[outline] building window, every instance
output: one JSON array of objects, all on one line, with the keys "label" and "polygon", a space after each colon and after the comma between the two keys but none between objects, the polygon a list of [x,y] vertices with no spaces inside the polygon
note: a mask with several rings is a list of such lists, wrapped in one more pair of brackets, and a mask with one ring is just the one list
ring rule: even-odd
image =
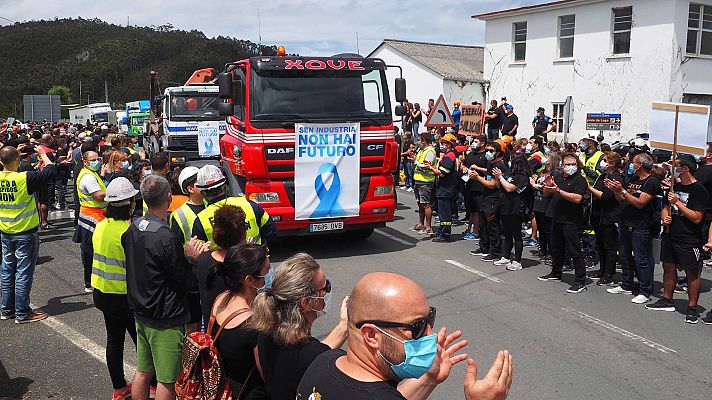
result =
[{"label": "building window", "polygon": [[708,5],[690,4],[689,8],[686,53],[690,54],[705,55],[712,55],[712,6]]},{"label": "building window", "polygon": [[703,105],[707,105],[712,106],[712,95],[700,94],[694,94],[684,93],[682,101],[683,103]]},{"label": "building window", "polygon": [[574,40],[575,22],[575,15],[559,16],[559,58],[569,58],[573,57]]},{"label": "building window", "polygon": [[629,54],[630,50],[630,45],[632,25],[632,7],[624,7],[620,8],[612,8],[613,18],[612,41],[613,47],[613,54]]},{"label": "building window", "polygon": [[552,103],[553,107],[552,119],[553,119],[557,126],[555,133],[562,133],[564,129],[564,117],[565,103]]},{"label": "building window", "polygon": [[519,62],[525,61],[526,55],[526,48],[527,26],[527,21],[523,22],[519,22],[513,23],[513,43],[514,61]]}]

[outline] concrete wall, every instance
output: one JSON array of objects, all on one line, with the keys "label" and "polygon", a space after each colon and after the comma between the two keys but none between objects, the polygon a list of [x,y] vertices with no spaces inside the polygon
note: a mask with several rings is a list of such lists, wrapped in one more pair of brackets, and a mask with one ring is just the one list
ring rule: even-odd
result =
[{"label": "concrete wall", "polygon": [[[685,53],[686,45],[689,5],[690,1],[684,0],[677,0],[675,6],[674,12],[675,24],[675,52],[673,60],[673,72],[671,82],[671,96],[676,102],[681,101],[683,93],[712,95],[712,57],[691,55]],[[712,0],[694,0],[692,3],[708,5],[712,6]]]},{"label": "concrete wall", "polygon": [[[493,19],[486,22],[485,79],[492,81],[488,97],[496,99],[506,95],[522,122],[531,120],[537,107],[542,106],[551,114],[554,102],[563,102],[570,94],[573,98],[572,124],[567,141],[575,141],[588,134],[596,136],[599,132],[586,132],[585,127],[586,113],[622,113],[621,132],[605,132],[605,141],[627,140],[647,130],[651,102],[679,100],[670,83],[674,63],[673,56],[677,47],[673,22],[679,5],[673,0],[611,0],[516,16]],[[633,24],[629,57],[612,56],[612,7],[633,6]],[[574,58],[562,60],[557,59],[558,37],[558,16],[576,14]],[[525,63],[513,63],[512,36],[512,22],[527,21],[527,53]],[[523,123],[524,129],[520,129],[520,134],[532,134],[531,125]]]},{"label": "concrete wall", "polygon": [[447,79],[443,81],[443,88],[442,92],[446,101],[448,102],[448,107],[452,110],[453,102],[456,100],[460,100],[462,104],[469,104],[474,101],[480,102],[480,103],[484,102],[485,96],[485,90],[483,84],[481,83],[462,81],[456,81]]}]

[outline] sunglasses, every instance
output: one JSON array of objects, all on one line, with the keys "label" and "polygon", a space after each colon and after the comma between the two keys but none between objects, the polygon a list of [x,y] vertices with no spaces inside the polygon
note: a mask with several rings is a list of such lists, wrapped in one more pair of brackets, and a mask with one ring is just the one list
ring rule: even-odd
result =
[{"label": "sunglasses", "polygon": [[426,334],[428,326],[433,327],[434,325],[436,314],[436,307],[430,307],[428,316],[411,324],[394,322],[375,320],[366,320],[355,324],[356,328],[360,329],[365,324],[372,324],[380,328],[404,328],[410,330],[413,340],[421,338]]},{"label": "sunglasses", "polygon": [[324,292],[326,294],[331,293],[332,289],[332,284],[330,280],[328,279],[326,279],[326,285],[322,288],[317,290],[317,294],[318,293]]}]

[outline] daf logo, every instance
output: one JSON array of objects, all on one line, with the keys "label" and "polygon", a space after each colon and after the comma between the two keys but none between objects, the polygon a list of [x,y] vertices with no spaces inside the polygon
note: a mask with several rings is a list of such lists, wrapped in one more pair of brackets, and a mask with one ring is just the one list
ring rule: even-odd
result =
[{"label": "daf logo", "polygon": [[267,148],[267,154],[289,154],[294,153],[294,148],[292,147],[281,147],[279,148]]},{"label": "daf logo", "polygon": [[370,144],[368,145],[367,146],[367,150],[371,151],[376,150],[380,150],[384,148],[384,145],[382,144]]}]

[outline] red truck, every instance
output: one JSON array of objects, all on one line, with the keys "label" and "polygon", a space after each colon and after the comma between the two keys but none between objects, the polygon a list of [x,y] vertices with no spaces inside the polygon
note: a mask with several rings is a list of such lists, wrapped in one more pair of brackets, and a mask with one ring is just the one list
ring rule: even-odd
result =
[{"label": "red truck", "polygon": [[[232,172],[242,192],[249,199],[261,205],[273,218],[281,236],[304,235],[328,232],[346,232],[354,238],[365,238],[392,219],[395,211],[394,184],[393,176],[399,159],[397,143],[394,139],[392,110],[386,76],[386,64],[380,59],[363,57],[356,55],[339,55],[331,57],[313,57],[287,56],[280,45],[276,55],[263,55],[227,64],[223,72],[218,75],[219,94],[222,100],[219,106],[220,115],[226,116],[226,133],[220,141],[221,157],[224,169]],[[295,217],[295,125],[340,123],[356,125],[360,128],[360,143],[353,144],[360,150],[357,216],[314,218]],[[399,104],[405,101],[405,79],[395,78],[396,100],[395,115],[405,115],[405,107]]]}]

